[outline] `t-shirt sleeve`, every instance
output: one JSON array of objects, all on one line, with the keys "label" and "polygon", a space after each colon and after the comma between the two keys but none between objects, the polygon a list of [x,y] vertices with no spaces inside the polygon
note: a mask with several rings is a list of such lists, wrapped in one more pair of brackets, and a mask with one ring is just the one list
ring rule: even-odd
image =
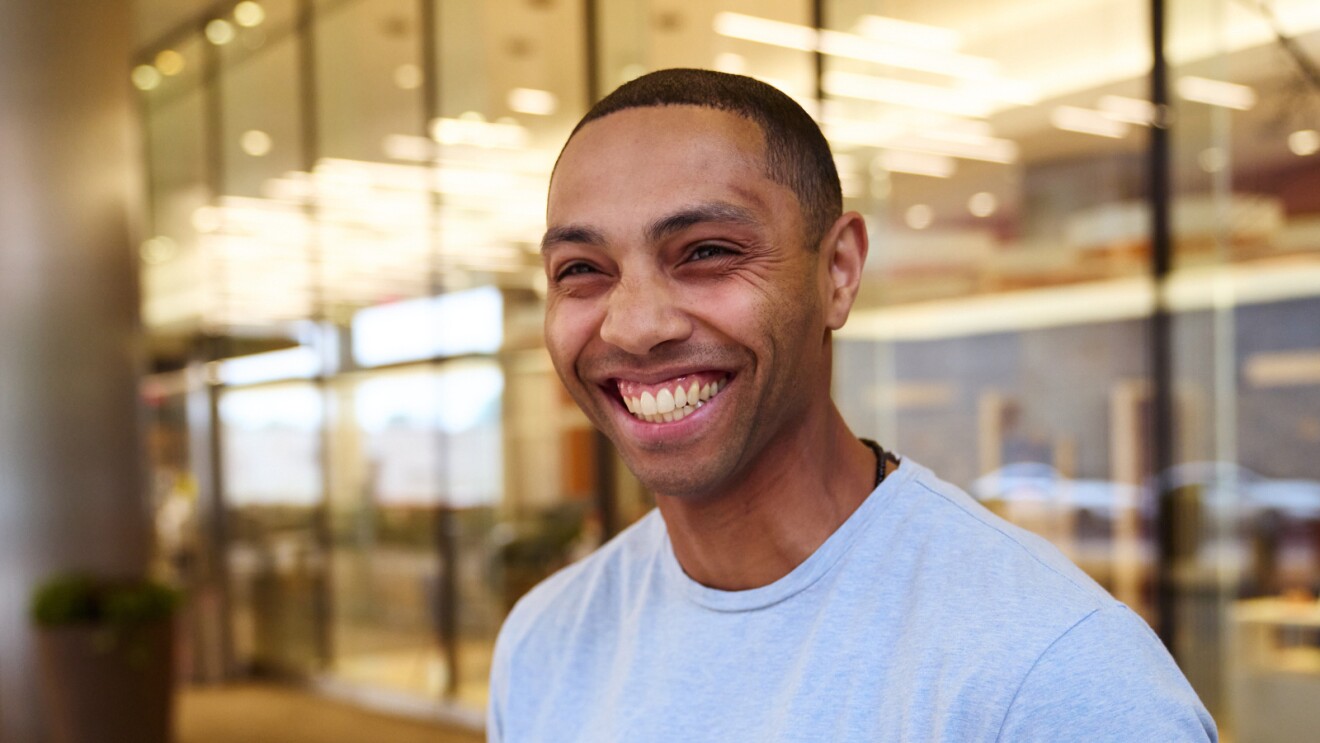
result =
[{"label": "t-shirt sleeve", "polygon": [[1216,725],[1161,643],[1143,620],[1124,606],[1116,605],[1093,612],[1073,626],[1043,652],[1025,678],[1007,712],[998,739],[1001,743],[1028,741],[1086,741],[1090,743],[1144,741],[1159,743],[1218,741]]}]

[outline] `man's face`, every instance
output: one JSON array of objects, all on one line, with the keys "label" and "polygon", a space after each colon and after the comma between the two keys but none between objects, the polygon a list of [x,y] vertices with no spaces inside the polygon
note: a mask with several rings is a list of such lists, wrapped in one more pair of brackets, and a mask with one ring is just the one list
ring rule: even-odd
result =
[{"label": "man's face", "polygon": [[700,497],[733,483],[772,443],[790,438],[812,404],[828,401],[829,347],[823,310],[830,281],[816,251],[804,245],[803,215],[793,192],[766,177],[763,137],[756,124],[732,114],[692,105],[626,109],[589,123],[570,141],[560,159],[550,188],[544,258],[549,287],[545,334],[554,366],[569,391],[596,426],[604,431],[642,483],[658,494]]}]

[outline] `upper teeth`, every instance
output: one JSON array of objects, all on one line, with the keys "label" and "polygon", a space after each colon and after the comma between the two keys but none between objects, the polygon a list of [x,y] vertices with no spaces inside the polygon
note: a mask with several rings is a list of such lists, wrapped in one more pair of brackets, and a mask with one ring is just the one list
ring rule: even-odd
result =
[{"label": "upper teeth", "polygon": [[649,391],[644,391],[638,396],[622,396],[628,409],[634,416],[649,422],[670,422],[681,419],[697,409],[718,392],[728,381],[711,381],[703,385],[695,380],[686,386],[676,385],[673,389],[661,388],[654,395]]}]

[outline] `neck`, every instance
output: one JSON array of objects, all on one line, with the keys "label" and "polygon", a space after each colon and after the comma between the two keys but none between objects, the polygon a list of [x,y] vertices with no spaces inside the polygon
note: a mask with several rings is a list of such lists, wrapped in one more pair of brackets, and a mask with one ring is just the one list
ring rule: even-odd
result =
[{"label": "neck", "polygon": [[771,442],[734,483],[709,497],[690,498],[656,495],[678,561],[688,575],[705,586],[726,590],[743,590],[768,585],[788,574],[811,555],[859,507],[874,487],[876,467],[874,453],[853,435],[831,401],[817,415],[808,417],[789,439]]}]

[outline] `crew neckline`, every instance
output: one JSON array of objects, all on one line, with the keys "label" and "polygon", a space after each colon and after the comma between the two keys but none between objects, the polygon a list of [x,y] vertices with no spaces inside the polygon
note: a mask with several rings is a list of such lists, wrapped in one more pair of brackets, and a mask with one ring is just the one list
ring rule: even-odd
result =
[{"label": "crew neckline", "polygon": [[918,467],[901,457],[899,467],[884,478],[855,511],[805,560],[786,575],[768,585],[751,589],[730,591],[707,587],[688,576],[676,558],[664,521],[660,519],[662,534],[662,559],[665,576],[691,601],[706,608],[723,612],[746,612],[760,610],[789,599],[807,589],[830,571],[857,540],[866,527],[916,474]]}]

